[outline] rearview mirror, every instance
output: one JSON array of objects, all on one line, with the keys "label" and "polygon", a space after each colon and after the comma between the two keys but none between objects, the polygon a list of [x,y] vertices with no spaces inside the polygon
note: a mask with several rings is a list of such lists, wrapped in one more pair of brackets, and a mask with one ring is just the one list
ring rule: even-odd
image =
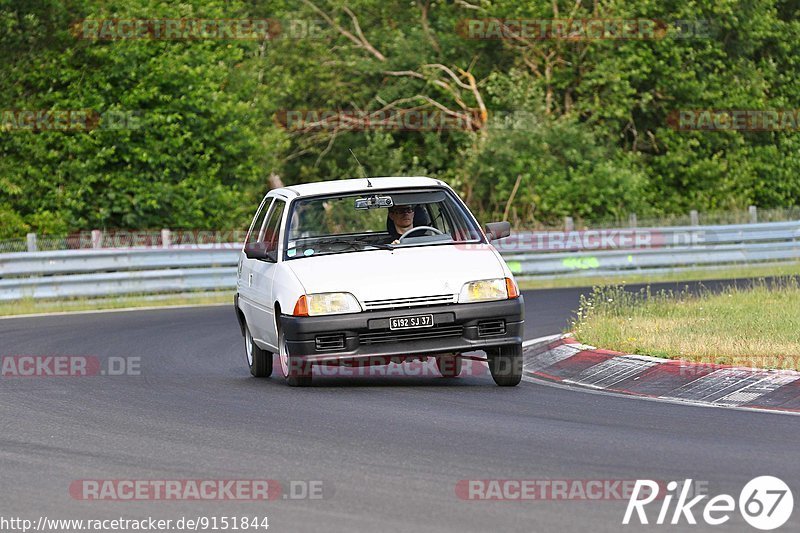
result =
[{"label": "rearview mirror", "polygon": [[511,235],[511,227],[509,222],[505,221],[488,223],[487,223],[484,228],[488,240],[491,241],[501,239]]},{"label": "rearview mirror", "polygon": [[268,250],[265,243],[247,243],[244,248],[245,256],[249,259],[263,260],[270,262],[277,262],[277,256],[275,252]]},{"label": "rearview mirror", "polygon": [[384,207],[388,208],[393,206],[393,199],[389,196],[379,196],[375,195],[370,197],[358,198],[355,201],[355,208],[360,210],[380,208]]}]

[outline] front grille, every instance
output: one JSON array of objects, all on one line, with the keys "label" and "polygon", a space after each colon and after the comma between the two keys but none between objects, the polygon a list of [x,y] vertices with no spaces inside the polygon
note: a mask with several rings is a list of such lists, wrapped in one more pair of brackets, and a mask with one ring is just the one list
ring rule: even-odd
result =
[{"label": "front grille", "polygon": [[365,345],[399,342],[450,337],[460,337],[463,333],[463,326],[436,326],[419,330],[397,331],[385,331],[365,333],[360,335],[360,344]]},{"label": "front grille", "polygon": [[450,304],[455,302],[455,294],[443,294],[437,295],[413,297],[408,297],[391,299],[369,300],[364,301],[365,310],[389,309],[407,307],[434,305]]},{"label": "front grille", "polygon": [[317,351],[326,351],[343,350],[345,346],[344,334],[335,334],[333,335],[317,335],[315,338],[315,343]]},{"label": "front grille", "polygon": [[478,333],[479,337],[485,337],[505,334],[506,330],[504,320],[493,320],[491,321],[483,321],[478,323]]}]

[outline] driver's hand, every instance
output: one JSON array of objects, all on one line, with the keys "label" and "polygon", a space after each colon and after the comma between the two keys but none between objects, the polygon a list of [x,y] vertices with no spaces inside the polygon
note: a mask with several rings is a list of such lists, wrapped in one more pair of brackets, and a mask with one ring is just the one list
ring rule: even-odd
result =
[{"label": "driver's hand", "polygon": [[390,244],[396,245],[394,244],[398,244],[401,242],[397,239],[395,240]]}]

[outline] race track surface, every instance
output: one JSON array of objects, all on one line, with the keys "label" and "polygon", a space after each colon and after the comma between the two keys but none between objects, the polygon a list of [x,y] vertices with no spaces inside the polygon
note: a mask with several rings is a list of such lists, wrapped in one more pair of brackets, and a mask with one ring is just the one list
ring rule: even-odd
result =
[{"label": "race track surface", "polygon": [[[310,389],[291,389],[284,384],[278,368],[271,379],[251,379],[245,363],[242,338],[230,306],[0,320],[0,355],[43,355],[140,358],[140,372],[122,376],[64,377],[0,377],[0,440],[2,512],[3,517],[52,518],[168,518],[210,516],[269,516],[270,531],[639,531],[641,526],[620,526],[627,501],[469,501],[456,494],[458,480],[493,479],[620,480],[700,480],[711,494],[728,493],[737,498],[744,483],[759,475],[776,475],[793,487],[797,507],[800,503],[800,419],[792,416],[670,404],[559,388],[528,381],[513,389],[497,388],[485,371],[451,380],[434,376],[318,377]],[[273,479],[288,487],[291,481],[323,481],[323,499],[260,501],[80,501],[68,489],[81,479]],[[556,333],[565,326],[584,289],[526,291],[526,337]],[[692,526],[691,531],[753,531],[736,512],[730,522],[718,527]],[[800,525],[800,512],[796,508],[788,530]],[[687,530],[685,522],[678,528],[660,526],[657,531]],[[655,521],[659,503],[647,515]]]}]

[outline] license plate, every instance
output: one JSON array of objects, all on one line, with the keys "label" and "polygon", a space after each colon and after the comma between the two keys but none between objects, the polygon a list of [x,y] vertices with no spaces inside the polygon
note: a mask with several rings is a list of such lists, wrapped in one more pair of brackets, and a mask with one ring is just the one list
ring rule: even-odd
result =
[{"label": "license plate", "polygon": [[434,325],[433,320],[433,314],[427,314],[425,315],[420,315],[400,317],[393,317],[389,319],[389,326],[390,330],[409,329],[416,328],[431,327]]}]

